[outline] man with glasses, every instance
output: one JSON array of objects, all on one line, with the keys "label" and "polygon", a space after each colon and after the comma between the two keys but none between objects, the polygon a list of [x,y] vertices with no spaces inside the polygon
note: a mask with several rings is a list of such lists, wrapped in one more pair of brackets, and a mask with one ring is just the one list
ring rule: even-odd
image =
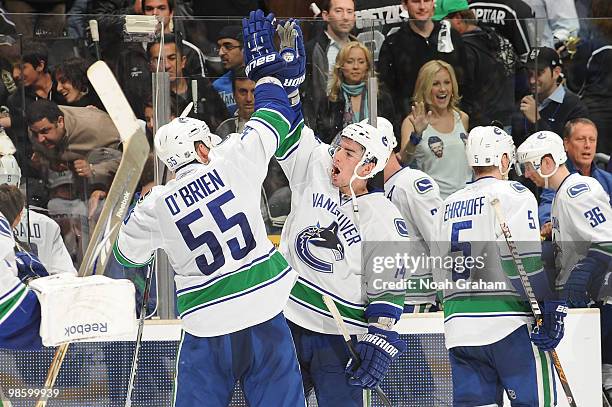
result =
[{"label": "man with glasses", "polygon": [[233,94],[232,85],[233,78],[236,70],[244,65],[244,59],[242,47],[242,28],[236,25],[229,25],[221,29],[217,38],[218,53],[225,72],[222,76],[213,82],[213,86],[223,100],[230,114],[233,115],[237,108]]}]

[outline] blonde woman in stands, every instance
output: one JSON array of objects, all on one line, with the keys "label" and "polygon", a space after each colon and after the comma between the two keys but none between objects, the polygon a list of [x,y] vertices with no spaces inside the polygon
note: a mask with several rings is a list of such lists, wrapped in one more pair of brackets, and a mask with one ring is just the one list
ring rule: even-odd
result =
[{"label": "blonde woman in stands", "polygon": [[400,161],[404,164],[413,166],[427,173],[438,183],[442,200],[461,188],[472,179],[472,172],[467,162],[465,148],[469,125],[469,116],[458,108],[460,97],[455,71],[452,66],[442,60],[432,60],[422,66],[418,75],[413,96],[412,112],[403,120],[401,128],[401,149],[399,155]]}]

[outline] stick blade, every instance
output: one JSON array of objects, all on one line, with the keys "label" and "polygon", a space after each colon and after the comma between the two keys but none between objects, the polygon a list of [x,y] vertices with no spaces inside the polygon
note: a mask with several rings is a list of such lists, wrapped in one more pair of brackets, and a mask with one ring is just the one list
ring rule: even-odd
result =
[{"label": "stick blade", "polygon": [[97,61],[89,68],[87,74],[89,79],[104,105],[120,136],[123,144],[123,152],[121,161],[105,200],[102,210],[91,237],[79,270],[78,276],[87,276],[93,273],[102,274],[112,255],[112,246],[118,234],[120,225],[126,214],[150,150],[147,138],[112,72],[106,63],[102,61]]}]

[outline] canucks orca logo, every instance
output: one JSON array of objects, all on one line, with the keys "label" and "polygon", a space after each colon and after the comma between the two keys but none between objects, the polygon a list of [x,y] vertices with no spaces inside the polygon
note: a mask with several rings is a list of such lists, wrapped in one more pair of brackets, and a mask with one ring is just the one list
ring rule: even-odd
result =
[{"label": "canucks orca logo", "polygon": [[431,179],[425,177],[423,178],[417,179],[414,183],[414,185],[417,190],[420,194],[423,194],[433,189],[434,187],[432,182]]},{"label": "canucks orca logo", "polygon": [[408,228],[404,220],[405,219],[397,218],[393,220],[395,221],[394,222],[396,229],[400,236],[409,237]]},{"label": "canucks orca logo", "polygon": [[590,187],[585,183],[579,183],[569,187],[567,192],[570,197],[574,198],[590,190]]},{"label": "canucks orca logo", "polygon": [[344,248],[338,237],[338,224],[334,221],[328,227],[310,226],[298,233],[295,244],[297,255],[302,261],[314,270],[325,273],[333,273],[333,264],[318,257],[311,251],[311,246],[317,247],[330,250],[334,257],[335,261],[339,261],[344,259]]}]

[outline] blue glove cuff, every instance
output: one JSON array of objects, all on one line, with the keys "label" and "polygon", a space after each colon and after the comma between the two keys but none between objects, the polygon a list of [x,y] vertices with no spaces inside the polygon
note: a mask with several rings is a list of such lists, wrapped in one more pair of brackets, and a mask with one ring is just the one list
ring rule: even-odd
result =
[{"label": "blue glove cuff", "polygon": [[420,135],[414,131],[410,134],[410,137],[409,142],[414,145],[418,145],[420,143],[422,139],[422,135]]}]

